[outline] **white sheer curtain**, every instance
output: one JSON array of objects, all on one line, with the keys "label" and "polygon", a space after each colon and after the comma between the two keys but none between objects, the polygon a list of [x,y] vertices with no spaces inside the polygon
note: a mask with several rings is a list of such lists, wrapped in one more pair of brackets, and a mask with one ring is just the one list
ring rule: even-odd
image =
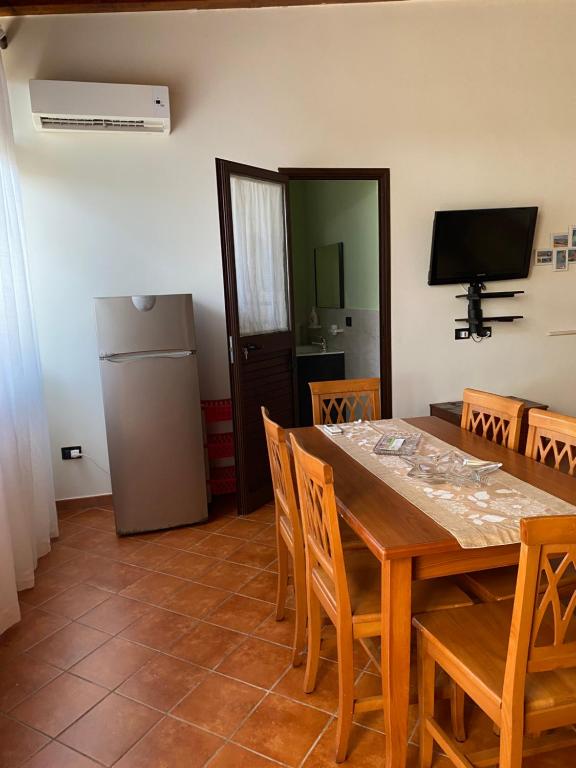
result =
[{"label": "white sheer curtain", "polygon": [[233,176],[230,181],[233,223],[240,335],[248,335],[288,329],[288,317],[284,188],[282,184]]},{"label": "white sheer curtain", "polygon": [[27,273],[18,175],[14,158],[14,145],[10,109],[4,67],[0,57],[0,633],[20,619],[17,590],[33,586],[37,558],[50,551],[50,537],[57,535],[57,524],[47,428],[37,344],[33,323]]}]

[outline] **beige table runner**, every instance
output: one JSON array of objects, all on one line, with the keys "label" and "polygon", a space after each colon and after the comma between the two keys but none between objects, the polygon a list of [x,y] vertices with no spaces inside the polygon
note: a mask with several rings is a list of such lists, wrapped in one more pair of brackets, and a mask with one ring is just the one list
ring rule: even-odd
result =
[{"label": "beige table runner", "polygon": [[[401,457],[373,454],[373,448],[382,435],[393,433],[421,432],[422,436],[418,452],[427,455],[455,451],[464,456],[470,456],[451,445],[399,419],[370,422],[361,422],[339,425],[344,429],[342,434],[330,435],[319,426],[323,433],[349,455],[426,514],[455,537],[463,548],[476,548],[519,543],[519,518],[534,516],[576,514],[576,507],[510,475],[501,470],[489,475],[487,484],[477,487],[457,487],[451,484],[429,485],[423,478],[407,477],[411,467]],[[576,504],[576,481],[575,477],[575,500]]]}]

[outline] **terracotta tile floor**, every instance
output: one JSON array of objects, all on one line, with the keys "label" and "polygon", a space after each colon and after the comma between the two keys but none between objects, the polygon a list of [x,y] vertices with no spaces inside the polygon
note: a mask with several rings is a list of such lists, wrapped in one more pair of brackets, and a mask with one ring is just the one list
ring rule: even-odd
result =
[{"label": "terracotta tile floor", "polygon": [[[94,768],[101,765],[122,768],[269,768],[276,766],[333,768],[337,677],[334,635],[326,628],[317,691],[309,696],[302,692],[303,668],[293,669],[290,664],[293,610],[281,624],[274,621],[275,557],[272,507],[266,506],[246,519],[238,519],[228,501],[206,523],[191,528],[119,539],[114,536],[113,511],[101,507],[61,515],[61,535],[50,554],[39,561],[36,587],[21,593],[23,620],[0,637],[0,768]],[[385,748],[381,713],[367,713],[355,724],[347,766],[381,767]],[[469,744],[474,749],[494,744],[490,722],[476,709],[470,715]],[[574,764],[574,751],[525,760],[525,768],[554,768]],[[378,683],[360,649],[355,658],[359,685],[368,693],[375,692]],[[409,768],[417,766],[416,707],[412,705]],[[438,755],[434,768],[450,768],[448,760]]]}]

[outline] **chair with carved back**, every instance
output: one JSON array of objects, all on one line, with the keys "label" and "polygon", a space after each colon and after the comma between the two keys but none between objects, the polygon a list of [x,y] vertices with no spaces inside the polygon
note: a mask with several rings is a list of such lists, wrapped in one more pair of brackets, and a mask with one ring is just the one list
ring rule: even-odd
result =
[{"label": "chair with carved back", "polygon": [[536,409],[532,409],[527,416],[529,425],[526,449],[526,455],[535,460],[553,467],[572,476],[576,475],[576,418],[552,412]]},{"label": "chair with carved back", "polygon": [[381,419],[380,378],[358,379],[310,382],[310,387],[312,399],[313,421],[314,425],[344,423],[360,419],[365,420],[377,420]]},{"label": "chair with carved back", "polygon": [[301,663],[306,641],[306,601],[305,558],[301,524],[297,503],[289,455],[284,430],[270,418],[266,407],[261,408],[266,437],[276,512],[276,538],[278,558],[278,574],[276,608],[276,621],[284,620],[289,578],[289,558],[292,558],[292,568],[295,604],[295,629],[292,659],[293,665],[297,666]]},{"label": "chair with carved back", "polygon": [[[278,557],[278,574],[276,608],[276,621],[284,620],[289,580],[290,566],[289,557],[292,561],[292,579],[294,590],[295,612],[295,629],[292,661],[294,666],[300,665],[305,647],[307,611],[306,604],[306,583],[304,546],[301,522],[285,430],[271,419],[266,408],[262,406],[261,411],[264,424],[274,496],[276,515],[276,537]],[[364,544],[354,533],[351,528],[342,522],[342,535],[344,549],[364,549]]]},{"label": "chair with carved back", "polygon": [[519,445],[522,415],[524,410],[524,405],[522,401],[497,395],[490,393],[467,388],[463,394],[463,407],[461,421],[461,428],[470,431],[496,443],[517,451]]},{"label": "chair with carved back", "polygon": [[[576,516],[527,518],[521,521],[521,550],[518,581],[514,601],[479,604],[475,606],[415,617],[413,622],[419,632],[420,768],[430,768],[432,761],[433,745],[435,741],[457,768],[470,768],[475,765],[498,765],[502,768],[521,768],[523,755],[539,754],[554,748],[576,746],[576,669],[576,584],[569,594],[559,592],[560,583],[569,574],[576,575]],[[500,746],[496,750],[466,755],[434,717],[434,682],[437,664],[443,669],[487,715],[500,730]]]},{"label": "chair with carved back", "polygon": [[[368,550],[345,550],[342,545],[334,489],[333,470],[329,465],[304,450],[292,433],[291,441],[295,464],[305,545],[308,612],[308,645],[304,689],[308,694],[314,691],[319,665],[322,621],[321,612],[322,607],[336,630],[338,659],[339,702],[336,741],[336,761],[340,762],[346,759],[353,717],[355,713],[380,709],[383,705],[382,696],[358,698],[354,686],[353,648],[355,639],[360,642],[376,666],[380,669],[380,661],[370,640],[381,637],[380,564]],[[472,603],[465,594],[448,579],[413,583],[413,610],[419,612]]]},{"label": "chair with carved back", "polygon": [[[574,476],[576,472],[576,418],[537,409],[531,409],[528,414],[528,436],[525,454],[531,458]],[[515,565],[471,574],[465,574],[459,580],[464,588],[470,590],[482,601],[496,601],[510,599],[514,596],[518,571]],[[569,588],[572,582],[568,576],[562,580],[562,588]]]},{"label": "chair with carved back", "polygon": [[[524,405],[522,401],[468,388],[463,392],[463,408],[460,427],[513,450],[518,450]],[[465,589],[484,601],[508,599],[513,596],[516,582],[517,568],[513,567],[464,574],[457,580]]]}]

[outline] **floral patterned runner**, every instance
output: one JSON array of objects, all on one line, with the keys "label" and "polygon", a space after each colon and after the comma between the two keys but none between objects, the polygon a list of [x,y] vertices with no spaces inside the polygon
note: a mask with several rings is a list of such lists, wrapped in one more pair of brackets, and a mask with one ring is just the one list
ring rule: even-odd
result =
[{"label": "floral patterned runner", "polygon": [[456,538],[462,548],[478,548],[519,543],[519,520],[523,517],[576,514],[576,507],[500,470],[488,475],[486,484],[478,487],[458,487],[452,484],[430,485],[425,479],[407,476],[411,466],[400,457],[389,455],[377,455],[372,452],[376,443],[383,435],[394,433],[420,432],[423,436],[417,453],[431,455],[454,450],[464,456],[470,455],[400,419],[342,424],[343,434],[330,435],[319,426],[324,434],[350,456],[422,511]]}]

